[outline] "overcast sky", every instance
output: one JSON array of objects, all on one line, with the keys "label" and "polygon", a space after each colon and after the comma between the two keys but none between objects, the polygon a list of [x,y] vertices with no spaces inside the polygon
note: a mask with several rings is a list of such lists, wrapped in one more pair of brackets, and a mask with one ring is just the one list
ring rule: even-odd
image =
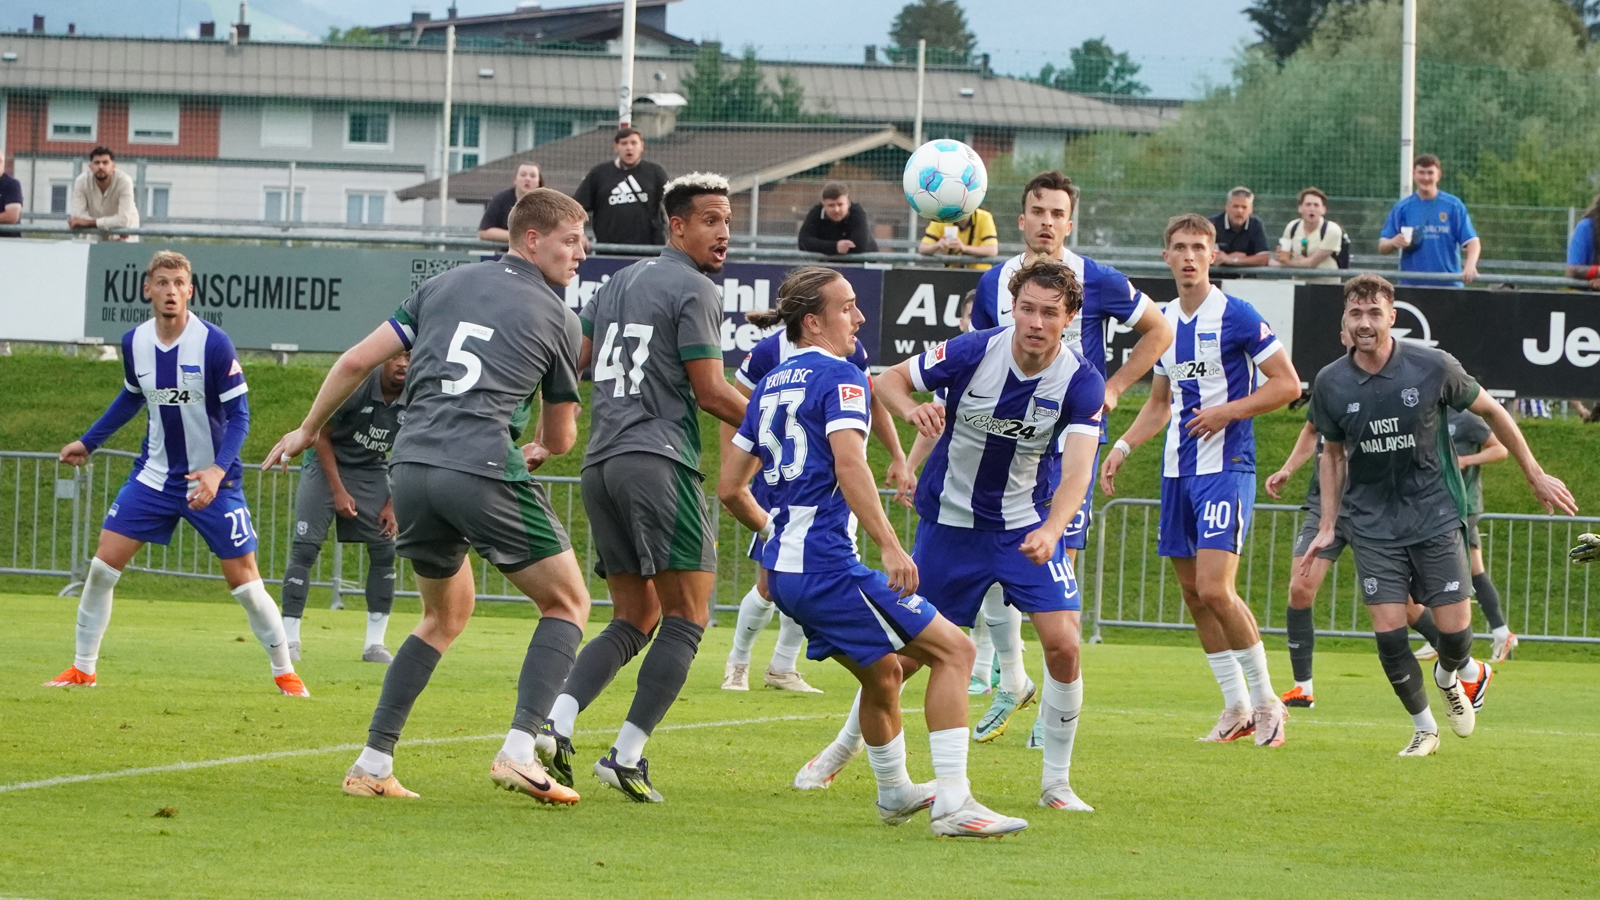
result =
[{"label": "overcast sky", "polygon": [[[1035,71],[1048,61],[1060,65],[1069,60],[1068,50],[1087,38],[1102,37],[1144,66],[1140,76],[1157,96],[1190,97],[1203,80],[1227,81],[1230,61],[1242,44],[1254,40],[1253,28],[1242,12],[1249,0],[1114,0],[965,0],[969,24],[998,71],[1014,75]],[[866,44],[886,45],[889,24],[906,0],[681,0],[668,8],[669,31],[694,40],[718,39],[733,50],[754,44],[764,57],[859,62]],[[33,12],[47,15],[47,30],[60,33],[71,20],[85,33],[160,36],[192,31],[201,20],[231,21],[237,13],[238,0],[0,0],[0,31],[29,27]],[[255,0],[249,5],[258,29],[303,37],[324,34],[330,25],[385,24],[406,21],[414,9],[425,9],[442,18],[451,0]],[[517,0],[457,0],[460,16],[508,12]],[[570,0],[549,0],[547,7],[574,5]]]}]

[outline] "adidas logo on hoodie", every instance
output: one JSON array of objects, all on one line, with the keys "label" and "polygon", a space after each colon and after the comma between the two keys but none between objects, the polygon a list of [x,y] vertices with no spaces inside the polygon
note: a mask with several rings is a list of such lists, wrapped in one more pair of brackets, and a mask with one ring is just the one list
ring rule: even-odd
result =
[{"label": "adidas logo on hoodie", "polygon": [[630,175],[612,189],[608,199],[608,204],[612,206],[634,203],[647,203],[647,195],[634,177]]}]

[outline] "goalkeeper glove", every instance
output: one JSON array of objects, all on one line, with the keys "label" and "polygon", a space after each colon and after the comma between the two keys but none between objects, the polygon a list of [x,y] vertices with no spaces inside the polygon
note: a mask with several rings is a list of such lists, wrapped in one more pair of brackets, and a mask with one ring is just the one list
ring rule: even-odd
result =
[{"label": "goalkeeper glove", "polygon": [[1580,544],[1569,551],[1569,557],[1573,563],[1585,563],[1600,560],[1600,534],[1584,533],[1579,536]]}]

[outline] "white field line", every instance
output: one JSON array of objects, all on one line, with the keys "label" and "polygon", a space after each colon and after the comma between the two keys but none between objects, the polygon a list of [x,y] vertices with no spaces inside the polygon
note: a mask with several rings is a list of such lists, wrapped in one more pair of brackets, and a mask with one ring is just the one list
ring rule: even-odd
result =
[{"label": "white field line", "polygon": [[[65,776],[0,785],[0,793],[43,788],[102,780],[209,768],[339,752],[359,751],[364,745],[358,742],[324,747],[288,750],[215,759]],[[794,721],[811,721],[840,718],[840,713],[778,716],[662,725],[656,731],[672,731],[732,727]],[[421,746],[502,739],[503,733],[480,735],[440,737],[401,741],[404,746]],[[1562,731],[1545,729],[1500,728],[1491,726],[1486,731],[1520,734],[1600,739],[1600,733]],[[1297,717],[1296,724],[1336,727],[1399,727],[1400,722],[1335,721]],[[1172,718],[1202,718],[1206,717],[1148,710],[1100,709],[1089,713]],[[579,735],[610,734],[611,730],[590,729],[577,731]],[[902,713],[919,713],[922,709],[903,709]]]}]

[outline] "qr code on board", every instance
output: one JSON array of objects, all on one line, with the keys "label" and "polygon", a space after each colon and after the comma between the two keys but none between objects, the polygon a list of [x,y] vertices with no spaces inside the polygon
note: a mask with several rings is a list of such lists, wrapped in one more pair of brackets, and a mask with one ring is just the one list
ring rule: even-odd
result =
[{"label": "qr code on board", "polygon": [[440,259],[419,259],[412,259],[411,266],[410,291],[414,292],[426,281],[437,275],[461,265],[465,264],[466,260]]}]

